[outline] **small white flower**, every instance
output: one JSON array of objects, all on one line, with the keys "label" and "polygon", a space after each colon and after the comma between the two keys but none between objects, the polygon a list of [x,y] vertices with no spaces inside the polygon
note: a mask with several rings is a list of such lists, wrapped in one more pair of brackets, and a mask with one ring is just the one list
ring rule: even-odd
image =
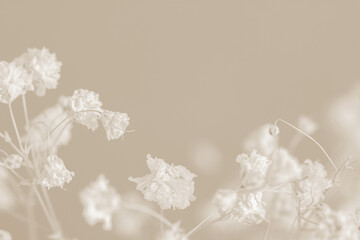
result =
[{"label": "small white flower", "polygon": [[102,103],[99,99],[99,94],[85,89],[79,89],[74,91],[74,94],[70,97],[69,101],[70,105],[70,110],[76,122],[85,126],[93,131],[97,129],[98,125],[98,120],[100,119],[102,110]]},{"label": "small white flower", "polygon": [[129,122],[130,118],[128,117],[127,113],[114,112],[106,110],[103,110],[101,118],[102,124],[106,132],[107,137],[108,141],[120,138],[124,134],[126,129],[129,124]]},{"label": "small white flower", "polygon": [[12,154],[8,156],[4,159],[5,168],[6,167],[10,169],[17,169],[21,167],[22,165],[23,159],[24,158],[17,154]]},{"label": "small white flower", "polygon": [[74,173],[67,170],[62,159],[55,155],[50,155],[48,157],[43,165],[43,169],[40,177],[38,181],[39,184],[43,187],[45,187],[49,189],[55,187],[59,187],[63,188],[63,187],[65,183],[69,183],[74,175]]},{"label": "small white flower", "polygon": [[271,124],[264,124],[258,129],[250,134],[247,138],[244,144],[245,150],[249,152],[253,150],[253,149],[257,149],[261,154],[265,156],[269,156],[277,149],[279,136],[274,136],[270,135],[269,130]]},{"label": "small white flower", "polygon": [[311,135],[318,129],[318,125],[311,119],[305,116],[300,116],[298,121],[298,125],[299,129],[303,131],[309,135]]},{"label": "small white flower", "polygon": [[115,188],[109,185],[109,182],[104,175],[100,175],[95,182],[91,183],[91,185],[85,188],[80,194],[80,199],[84,207],[83,211],[83,215],[86,221],[90,225],[94,225],[99,222],[103,222],[103,230],[112,230],[112,219],[113,215],[117,210],[119,206],[121,199]]},{"label": "small white flower", "polygon": [[57,87],[60,76],[60,72],[62,64],[60,61],[57,61],[55,53],[50,53],[47,48],[43,47],[42,49],[30,48],[23,54],[18,58],[14,60],[17,64],[24,67],[31,75],[33,79],[33,84],[35,88],[36,94],[39,96],[44,96],[46,92],[46,89],[54,89]]},{"label": "small white flower", "polygon": [[238,155],[236,161],[240,164],[240,168],[241,186],[245,188],[255,188],[261,186],[265,181],[266,174],[268,169],[271,162],[268,158],[260,154],[254,149],[249,156],[243,153]]},{"label": "small white flower", "polygon": [[270,125],[269,129],[269,133],[271,136],[275,136],[279,135],[280,131],[277,125]]},{"label": "small white flower", "polygon": [[332,186],[331,180],[327,178],[327,173],[322,164],[318,162],[314,162],[309,159],[304,161],[302,168],[301,178],[296,185],[297,189],[297,193],[301,200],[301,207],[307,208],[311,206],[315,205],[321,202],[324,198],[324,191]]},{"label": "small white flower", "polygon": [[161,240],[188,240],[187,236],[186,238],[185,235],[184,230],[179,227],[177,223],[173,228],[166,230],[163,235],[158,239]]},{"label": "small white flower", "polygon": [[0,230],[0,240],[12,240],[12,237],[10,233],[4,230]]},{"label": "small white flower", "polygon": [[0,65],[0,102],[5,103],[5,104],[10,103],[14,100],[19,96],[26,93],[26,91],[33,90],[33,86],[31,82],[31,78],[23,67],[18,66],[14,63],[9,63],[1,60]]},{"label": "small white flower", "polygon": [[189,171],[189,170],[182,166],[175,166],[167,164],[163,159],[157,158],[152,158],[150,154],[147,155],[147,165],[151,172],[143,177],[134,178],[130,176],[129,180],[138,184],[137,185],[136,189],[141,191],[144,195],[144,198],[149,201],[155,201],[163,209],[168,209],[172,207],[175,209],[185,209],[190,205],[190,201],[193,201],[197,198],[193,195],[194,191],[194,183],[193,178],[197,176]]},{"label": "small white flower", "polygon": [[248,192],[250,193],[242,192],[238,192],[231,190],[221,189],[216,193],[214,201],[219,213],[222,220],[226,220],[248,224],[258,224],[264,220],[265,216],[265,204],[262,200],[262,192]]}]

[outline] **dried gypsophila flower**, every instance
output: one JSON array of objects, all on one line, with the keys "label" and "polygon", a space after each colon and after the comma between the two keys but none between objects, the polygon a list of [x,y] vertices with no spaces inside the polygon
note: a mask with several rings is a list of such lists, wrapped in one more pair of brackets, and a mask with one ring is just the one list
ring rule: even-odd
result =
[{"label": "dried gypsophila flower", "polygon": [[51,53],[47,48],[43,47],[42,49],[30,48],[24,53],[13,61],[17,64],[24,67],[28,71],[31,76],[33,80],[33,85],[35,89],[35,93],[39,96],[44,96],[47,89],[55,89],[58,85],[58,81],[60,77],[60,72],[62,64],[61,62],[57,60],[55,53]]},{"label": "dried gypsophila flower", "polygon": [[64,184],[70,182],[75,174],[74,173],[67,170],[62,159],[55,155],[51,155],[49,156],[48,156],[44,164],[43,165],[43,169],[41,175],[38,180],[38,184],[48,189],[55,187],[58,187],[63,188]]},{"label": "dried gypsophila flower", "polygon": [[136,190],[139,190],[144,194],[144,198],[149,201],[153,201],[157,202],[161,209],[168,209],[172,207],[174,209],[185,209],[190,205],[190,201],[193,201],[197,198],[193,195],[194,191],[194,183],[193,178],[197,176],[181,165],[175,166],[167,164],[163,159],[157,158],[152,158],[150,154],[147,154],[147,165],[151,172],[151,173],[144,176],[135,178],[129,176],[129,180],[137,184]]},{"label": "dried gypsophila flower", "polygon": [[296,193],[301,201],[301,207],[307,208],[315,205],[321,202],[324,198],[324,191],[332,187],[332,181],[327,178],[327,173],[322,164],[316,161],[314,162],[309,159],[304,161],[302,166],[301,179],[296,182]]},{"label": "dried gypsophila flower", "polygon": [[239,222],[245,224],[257,224],[261,223],[264,219],[266,210],[265,209],[266,204],[262,200],[262,192],[240,192],[232,190],[221,189],[217,191],[214,199],[214,203],[219,213],[222,220],[226,220],[230,221]]},{"label": "dried gypsophila flower", "polygon": [[160,238],[157,239],[160,240],[188,240],[188,238],[184,236],[186,236],[186,233],[185,235],[184,230],[180,228],[179,223],[176,223],[171,229],[167,229]]},{"label": "dried gypsophila flower", "polygon": [[0,102],[7,104],[12,102],[19,96],[29,91],[33,90],[33,87],[31,78],[23,67],[19,66],[12,62],[10,63],[1,60],[0,65]]},{"label": "dried gypsophila flower", "polygon": [[102,110],[102,103],[99,99],[99,94],[95,93],[95,92],[84,89],[79,89],[74,91],[74,93],[69,99],[69,104],[70,112],[76,122],[80,124],[85,126],[93,131],[98,128],[98,120],[100,119]]},{"label": "dried gypsophila flower", "polygon": [[109,185],[109,182],[104,175],[99,175],[95,182],[91,183],[90,186],[86,187],[80,194],[80,199],[83,205],[83,215],[86,221],[90,225],[94,225],[99,222],[103,222],[103,230],[112,230],[112,219],[113,215],[118,209],[120,204],[121,198],[116,189]]},{"label": "dried gypsophila flower", "polygon": [[238,155],[236,160],[240,165],[241,188],[242,187],[250,189],[258,187],[264,184],[267,171],[271,163],[271,161],[266,157],[260,154],[257,150],[253,150],[250,155],[250,156],[244,153]]},{"label": "dried gypsophila flower", "polygon": [[4,159],[4,163],[5,167],[9,168],[10,169],[17,169],[21,167],[23,162],[23,157],[17,154],[11,154]]},{"label": "dried gypsophila flower", "polygon": [[12,240],[12,236],[11,235],[8,231],[2,230],[0,230],[0,240]]},{"label": "dried gypsophila flower", "polygon": [[129,124],[130,119],[127,114],[127,113],[114,112],[107,110],[103,110],[101,118],[102,124],[106,132],[107,138],[110,142],[110,140],[119,139],[125,133],[126,129]]}]

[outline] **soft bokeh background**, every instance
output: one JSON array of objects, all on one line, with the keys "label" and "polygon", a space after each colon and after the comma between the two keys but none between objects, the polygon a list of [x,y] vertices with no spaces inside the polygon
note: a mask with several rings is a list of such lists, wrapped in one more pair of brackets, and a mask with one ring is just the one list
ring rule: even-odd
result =
[{"label": "soft bokeh background", "polygon": [[[100,129],[93,133],[80,126],[74,127],[72,143],[61,150],[60,155],[69,169],[76,173],[74,180],[66,186],[66,190],[51,190],[50,194],[66,233],[81,239],[124,239],[111,232],[104,232],[100,226],[91,227],[86,224],[81,215],[82,210],[78,197],[79,191],[102,172],[121,193],[132,190],[136,186],[127,180],[129,176],[142,176],[147,172],[145,157],[148,152],[169,162],[184,165],[197,174],[195,195],[199,198],[188,209],[164,212],[173,221],[180,219],[187,230],[200,221],[197,212],[220,186],[228,182],[238,169],[234,159],[241,152],[244,138],[261,124],[271,122],[280,117],[295,123],[300,114],[308,115],[321,125],[315,137],[335,156],[344,157],[347,153],[339,152],[337,138],[332,132],[333,125],[328,124],[328,109],[337,97],[347,93],[360,78],[360,18],[358,1],[306,0],[302,1],[280,0],[225,0],[221,1],[205,0],[175,0],[33,1],[11,1],[1,0],[0,5],[0,59],[10,61],[30,47],[49,47],[63,63],[60,85],[57,89],[48,91],[45,97],[39,98],[32,94],[28,98],[31,116],[35,117],[42,109],[55,103],[59,95],[71,95],[75,89],[84,88],[98,92],[105,107],[109,109],[127,112],[131,118],[130,129],[137,130],[126,135],[123,141],[107,142],[104,132]],[[5,214],[0,214],[0,227],[11,231],[15,239],[26,239],[26,225],[17,221]],[[298,158],[324,158],[315,146],[306,141],[299,146]],[[222,235],[201,231],[193,235],[193,239],[218,239],[223,236],[227,239],[238,239],[239,235]],[[11,125],[6,106],[0,106],[0,131],[10,129]],[[257,238],[262,239],[267,226],[261,225]],[[292,136],[293,131],[285,127],[281,130],[285,136]],[[13,104],[18,107],[17,116],[21,123],[20,101]],[[37,215],[43,219],[40,208]],[[202,169],[203,165],[211,168]]]}]

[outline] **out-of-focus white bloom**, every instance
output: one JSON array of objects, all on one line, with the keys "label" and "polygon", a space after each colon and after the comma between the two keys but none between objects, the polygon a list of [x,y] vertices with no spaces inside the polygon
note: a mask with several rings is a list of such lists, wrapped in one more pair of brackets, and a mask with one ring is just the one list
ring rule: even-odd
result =
[{"label": "out-of-focus white bloom", "polygon": [[318,129],[318,125],[311,119],[308,117],[304,116],[300,116],[298,120],[298,125],[299,129],[303,131],[309,135],[311,135]]},{"label": "out-of-focus white bloom", "polygon": [[279,135],[280,131],[278,126],[276,125],[270,125],[269,129],[269,133],[271,136],[275,136]]},{"label": "out-of-focus white bloom", "polygon": [[248,188],[255,188],[261,186],[265,181],[266,174],[268,169],[271,162],[268,158],[260,154],[254,149],[249,156],[243,153],[238,155],[236,160],[240,165],[241,187]]},{"label": "out-of-focus white bloom", "polygon": [[23,160],[23,159],[20,155],[16,154],[12,154],[8,156],[4,159],[5,168],[6,167],[10,169],[17,169],[21,167]]},{"label": "out-of-focus white bloom", "polygon": [[36,94],[39,96],[44,96],[46,92],[46,89],[54,89],[57,87],[60,76],[60,72],[62,64],[60,61],[57,61],[55,53],[50,53],[47,48],[43,47],[42,49],[30,48],[24,53],[19,57],[14,60],[18,65],[22,66],[30,73],[33,80],[33,84],[35,88]]},{"label": "out-of-focus white bloom", "polygon": [[45,187],[49,189],[55,187],[59,187],[63,188],[63,187],[65,183],[69,183],[74,175],[74,173],[67,170],[62,159],[55,155],[51,155],[49,156],[48,156],[43,166],[42,172],[38,182],[42,187]]},{"label": "out-of-focus white bloom", "polygon": [[11,102],[21,95],[27,93],[25,92],[33,90],[33,86],[31,80],[31,78],[23,67],[18,66],[14,63],[9,63],[1,60],[0,65],[0,102],[7,104]]},{"label": "out-of-focus white bloom", "polygon": [[284,183],[290,181],[298,180],[300,177],[302,170],[301,166],[297,159],[289,153],[287,149],[280,147],[272,154],[270,158],[271,160],[271,164],[269,168],[267,173],[267,177],[268,181],[274,184],[277,183]]},{"label": "out-of-focus white bloom", "polygon": [[176,224],[173,228],[166,230],[162,236],[160,236],[159,240],[188,240],[187,236],[186,238],[183,229],[179,228],[178,224],[177,226]]},{"label": "out-of-focus white bloom", "polygon": [[124,134],[126,129],[129,124],[129,122],[130,118],[128,117],[127,113],[114,112],[106,110],[103,110],[101,118],[102,124],[106,132],[107,137],[108,141],[120,138]]},{"label": "out-of-focus white bloom", "polygon": [[[53,129],[61,122],[69,116],[60,102],[64,98],[60,98],[59,103],[51,107],[46,109],[31,121],[31,128],[28,132],[28,143],[32,148],[35,151],[42,153],[46,153],[47,147],[49,148],[49,154],[57,154],[60,147],[68,144],[72,136],[71,132],[73,125],[70,121],[62,123],[62,125],[58,127],[50,134],[48,139],[48,130],[49,132]],[[24,139],[26,140],[26,136]]]},{"label": "out-of-focus white bloom", "polygon": [[17,201],[13,192],[9,185],[9,181],[10,177],[8,173],[9,171],[6,169],[0,166],[0,210],[9,210],[14,207]]},{"label": "out-of-focus white bloom", "polygon": [[4,230],[0,230],[0,240],[12,240],[12,237],[10,233]]},{"label": "out-of-focus white bloom", "polygon": [[265,204],[262,200],[262,192],[248,192],[250,193],[242,192],[238,192],[231,190],[221,189],[216,193],[214,201],[220,215],[223,220],[228,220],[242,223],[247,224],[258,224],[264,220],[265,216]]},{"label": "out-of-focus white bloom", "polygon": [[121,198],[116,189],[109,185],[109,182],[104,175],[99,175],[96,181],[92,183],[87,187],[80,193],[80,199],[83,205],[83,215],[86,221],[90,225],[94,225],[99,222],[103,222],[103,230],[112,230],[112,221],[113,215],[119,207],[120,202]]},{"label": "out-of-focus white bloom", "polygon": [[74,94],[70,98],[70,110],[76,122],[85,126],[93,131],[97,129],[98,125],[98,120],[100,119],[102,110],[102,103],[99,99],[99,94],[85,89],[79,89],[74,91]]},{"label": "out-of-focus white bloom", "polygon": [[324,191],[332,186],[331,180],[327,178],[327,173],[322,164],[318,162],[314,162],[308,159],[304,161],[302,168],[301,179],[297,183],[297,192],[298,196],[301,200],[301,207],[307,208],[311,206],[315,205],[321,202],[324,198]]},{"label": "out-of-focus white bloom", "polygon": [[193,201],[197,198],[193,195],[194,191],[194,183],[193,178],[197,176],[189,171],[189,170],[182,166],[175,166],[167,164],[163,159],[157,158],[152,158],[149,153],[147,156],[147,165],[151,172],[143,177],[139,177],[135,178],[131,177],[128,179],[133,182],[138,183],[136,189],[141,191],[144,195],[144,198],[149,201],[155,201],[163,209],[168,209],[172,207],[175,209],[185,209],[190,205],[190,201]]},{"label": "out-of-focus white bloom", "polygon": [[261,154],[267,156],[271,155],[278,146],[278,136],[274,136],[270,135],[269,130],[271,124],[265,124],[258,129],[250,134],[250,135],[246,140],[244,144],[245,150],[249,152],[253,150],[253,149],[257,149]]},{"label": "out-of-focus white bloom", "polygon": [[321,240],[360,240],[360,233],[359,226],[351,214],[346,213],[341,211],[334,211],[329,207],[327,205],[323,205],[317,213],[320,217],[320,221],[315,230],[315,235],[316,239]]}]

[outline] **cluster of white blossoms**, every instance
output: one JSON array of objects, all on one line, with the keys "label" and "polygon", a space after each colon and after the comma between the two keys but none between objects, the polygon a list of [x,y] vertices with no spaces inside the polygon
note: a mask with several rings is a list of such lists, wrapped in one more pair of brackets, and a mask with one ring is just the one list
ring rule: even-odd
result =
[{"label": "cluster of white blossoms", "polygon": [[65,183],[69,183],[74,175],[74,173],[67,170],[62,159],[55,155],[49,155],[43,165],[42,171],[38,180],[38,183],[43,187],[49,189],[54,187],[58,187],[63,188],[63,187]]},{"label": "cluster of white blossoms", "polygon": [[214,199],[214,203],[218,210],[220,216],[222,220],[227,220],[251,225],[252,224],[259,224],[264,220],[266,211],[265,207],[266,203],[262,200],[263,194],[261,191],[255,192],[251,192],[239,191],[224,189],[220,189],[216,194]]},{"label": "cluster of white blossoms", "polygon": [[141,177],[134,178],[130,176],[129,180],[136,183],[137,185],[136,189],[141,191],[143,193],[146,200],[156,202],[163,209],[183,209],[187,208],[190,204],[190,202],[197,198],[193,195],[194,191],[194,183],[193,179],[197,176],[184,167],[179,165],[178,166],[170,165],[160,158],[152,158],[149,153],[147,156],[147,165],[151,172],[151,173]]},{"label": "cluster of white blossoms", "polygon": [[112,230],[112,220],[113,216],[116,212],[120,206],[121,198],[114,187],[110,186],[107,178],[103,175],[99,175],[95,182],[91,183],[90,186],[86,187],[80,194],[80,199],[83,205],[83,215],[85,219],[89,225],[94,225],[99,222],[103,222],[103,230]]},{"label": "cluster of white blossoms", "polygon": [[240,187],[250,189],[258,187],[264,184],[267,171],[271,163],[271,161],[266,157],[260,154],[257,150],[253,150],[250,155],[250,156],[244,153],[238,155],[236,160],[240,165],[240,180],[241,182]]},{"label": "cluster of white blossoms", "polygon": [[12,236],[11,235],[8,231],[2,230],[0,230],[0,240],[12,240]]},{"label": "cluster of white blossoms", "polygon": [[98,122],[100,119],[105,130],[108,141],[118,139],[123,136],[129,124],[130,119],[127,114],[128,113],[113,112],[102,108],[102,103],[99,99],[99,94],[85,89],[77,89],[72,96],[66,99],[69,113],[77,123],[85,126],[93,131],[98,128]]},{"label": "cluster of white blossoms", "polygon": [[4,162],[4,166],[7,168],[12,169],[17,169],[21,167],[23,162],[23,157],[17,154],[12,154],[3,159]]},{"label": "cluster of white blossoms", "polygon": [[45,95],[46,89],[52,89],[56,88],[60,77],[61,62],[57,61],[55,53],[50,53],[48,49],[43,48],[41,49],[30,49],[25,53],[11,62],[4,61],[0,62],[0,102],[8,104],[15,100],[19,96],[24,94],[29,91],[35,91],[38,96],[42,96]]}]

